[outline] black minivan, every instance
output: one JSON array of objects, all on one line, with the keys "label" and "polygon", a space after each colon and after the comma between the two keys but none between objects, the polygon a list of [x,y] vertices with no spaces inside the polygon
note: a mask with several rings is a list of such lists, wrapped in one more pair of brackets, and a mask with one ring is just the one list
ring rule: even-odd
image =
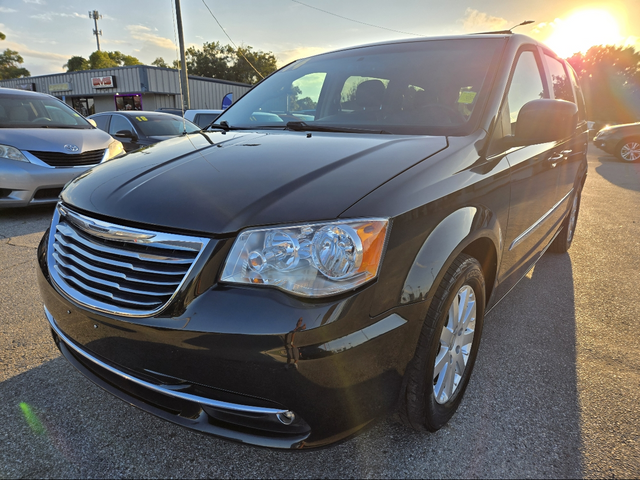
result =
[{"label": "black minivan", "polygon": [[171,139],[96,167],[67,185],[39,249],[39,285],[55,341],[68,362],[105,390],[150,413],[186,427],[244,443],[286,449],[315,448],[343,440],[389,410],[398,407],[403,423],[420,430],[438,430],[451,418],[460,403],[476,360],[485,314],[532,268],[546,250],[565,253],[572,243],[586,174],[587,127],[581,91],[571,67],[545,46],[522,34],[495,34],[415,39],[349,48],[295,61],[262,81],[225,112],[210,129]]}]

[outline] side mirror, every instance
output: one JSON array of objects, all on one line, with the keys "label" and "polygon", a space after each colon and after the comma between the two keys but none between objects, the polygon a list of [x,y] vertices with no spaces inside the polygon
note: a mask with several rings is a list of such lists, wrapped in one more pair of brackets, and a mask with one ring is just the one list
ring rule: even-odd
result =
[{"label": "side mirror", "polygon": [[577,126],[578,114],[577,105],[571,102],[560,100],[541,99],[531,101],[525,104],[519,112],[515,128],[515,135],[511,141],[517,146],[531,145],[561,140],[572,135]]},{"label": "side mirror", "polygon": [[119,130],[121,131],[117,131],[114,135],[114,137],[122,138],[126,138],[130,139],[134,141],[138,139],[138,137],[135,133],[130,130]]},{"label": "side mirror", "polygon": [[87,119],[87,120],[93,127],[97,128],[97,122],[96,124],[95,120],[91,119]]}]

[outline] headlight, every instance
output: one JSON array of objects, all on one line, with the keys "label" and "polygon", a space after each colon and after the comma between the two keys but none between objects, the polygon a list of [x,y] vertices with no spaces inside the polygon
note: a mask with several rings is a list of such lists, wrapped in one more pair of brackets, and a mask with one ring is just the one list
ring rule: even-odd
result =
[{"label": "headlight", "polygon": [[605,129],[601,129],[594,137],[594,140],[598,139],[600,140],[605,138],[611,135],[614,131],[614,130],[607,128],[603,128]]},{"label": "headlight", "polygon": [[307,297],[319,297],[331,295],[354,289],[376,277],[389,228],[387,219],[359,219],[326,223],[282,227],[244,230],[237,238],[226,261],[221,278],[222,282],[257,285],[271,285],[294,294]]},{"label": "headlight", "polygon": [[114,140],[108,147],[108,153],[106,159],[105,157],[105,161],[112,159],[121,154],[124,152],[124,148],[122,143],[118,140]]},{"label": "headlight", "polygon": [[23,155],[21,151],[14,147],[5,145],[0,145],[0,158],[4,158],[12,160],[22,161],[25,162],[29,162],[29,160]]}]

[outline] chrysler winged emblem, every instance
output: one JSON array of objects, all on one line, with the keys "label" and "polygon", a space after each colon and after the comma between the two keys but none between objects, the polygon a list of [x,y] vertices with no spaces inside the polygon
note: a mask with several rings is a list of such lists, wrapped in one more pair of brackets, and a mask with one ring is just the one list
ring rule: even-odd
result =
[{"label": "chrysler winged emblem", "polygon": [[75,153],[79,151],[80,150],[78,146],[71,144],[65,144],[63,148],[67,151],[73,153]]}]

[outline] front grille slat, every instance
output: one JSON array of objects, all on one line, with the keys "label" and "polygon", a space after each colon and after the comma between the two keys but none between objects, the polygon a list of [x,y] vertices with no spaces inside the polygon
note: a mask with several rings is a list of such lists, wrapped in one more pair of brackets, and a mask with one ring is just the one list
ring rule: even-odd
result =
[{"label": "front grille slat", "polygon": [[53,246],[55,251],[53,255],[56,260],[60,262],[65,261],[58,258],[63,255],[77,265],[84,268],[106,276],[116,278],[127,282],[142,283],[146,285],[150,285],[166,287],[172,287],[174,291],[181,281],[159,281],[135,277],[118,271],[108,270],[84,261],[78,256],[65,252],[57,243]]},{"label": "front grille slat", "polygon": [[110,292],[92,287],[84,283],[75,277],[67,274],[61,270],[59,266],[55,265],[56,271],[65,279],[77,285],[82,289],[87,291],[110,299],[121,303],[130,304],[137,307],[142,306],[152,308],[158,305],[158,302],[133,301],[115,296]]},{"label": "front grille slat", "polygon": [[127,287],[116,282],[109,281],[109,280],[92,275],[87,272],[62,259],[57,253],[54,253],[54,257],[58,262],[59,265],[65,269],[75,274],[75,276],[96,284],[102,285],[111,289],[115,289],[123,292],[136,294],[146,296],[162,296],[171,295],[175,289],[166,290],[162,292],[155,292],[147,290],[127,288]]},{"label": "front grille slat", "polygon": [[131,270],[131,271],[151,274],[166,275],[170,275],[175,276],[184,274],[186,270],[181,272],[169,271],[163,271],[159,268],[151,268],[152,266],[145,268],[136,266],[126,262],[123,262],[107,258],[100,257],[80,248],[74,244],[68,242],[60,235],[55,233],[56,245],[61,245],[77,254],[101,264],[109,266],[110,265]]},{"label": "front grille slat", "polygon": [[190,265],[193,260],[191,259],[178,258],[165,256],[132,252],[123,249],[113,248],[99,243],[90,241],[83,235],[77,233],[69,227],[63,224],[58,226],[58,231],[64,235],[72,239],[76,242],[80,243],[92,250],[126,257],[137,260],[154,262],[180,264]]},{"label": "front grille slat", "polygon": [[[140,317],[158,313],[167,305],[176,294],[210,239],[145,231],[94,220],[59,205],[54,215],[49,242],[49,270],[54,281],[68,296],[86,306],[105,312]],[[185,249],[185,245],[195,246],[199,250]]]},{"label": "front grille slat", "polygon": [[38,151],[28,151],[33,155],[47,164],[53,167],[64,167],[87,166],[97,165],[101,162],[105,155],[106,149],[99,149],[76,154],[70,154],[54,152]]}]

